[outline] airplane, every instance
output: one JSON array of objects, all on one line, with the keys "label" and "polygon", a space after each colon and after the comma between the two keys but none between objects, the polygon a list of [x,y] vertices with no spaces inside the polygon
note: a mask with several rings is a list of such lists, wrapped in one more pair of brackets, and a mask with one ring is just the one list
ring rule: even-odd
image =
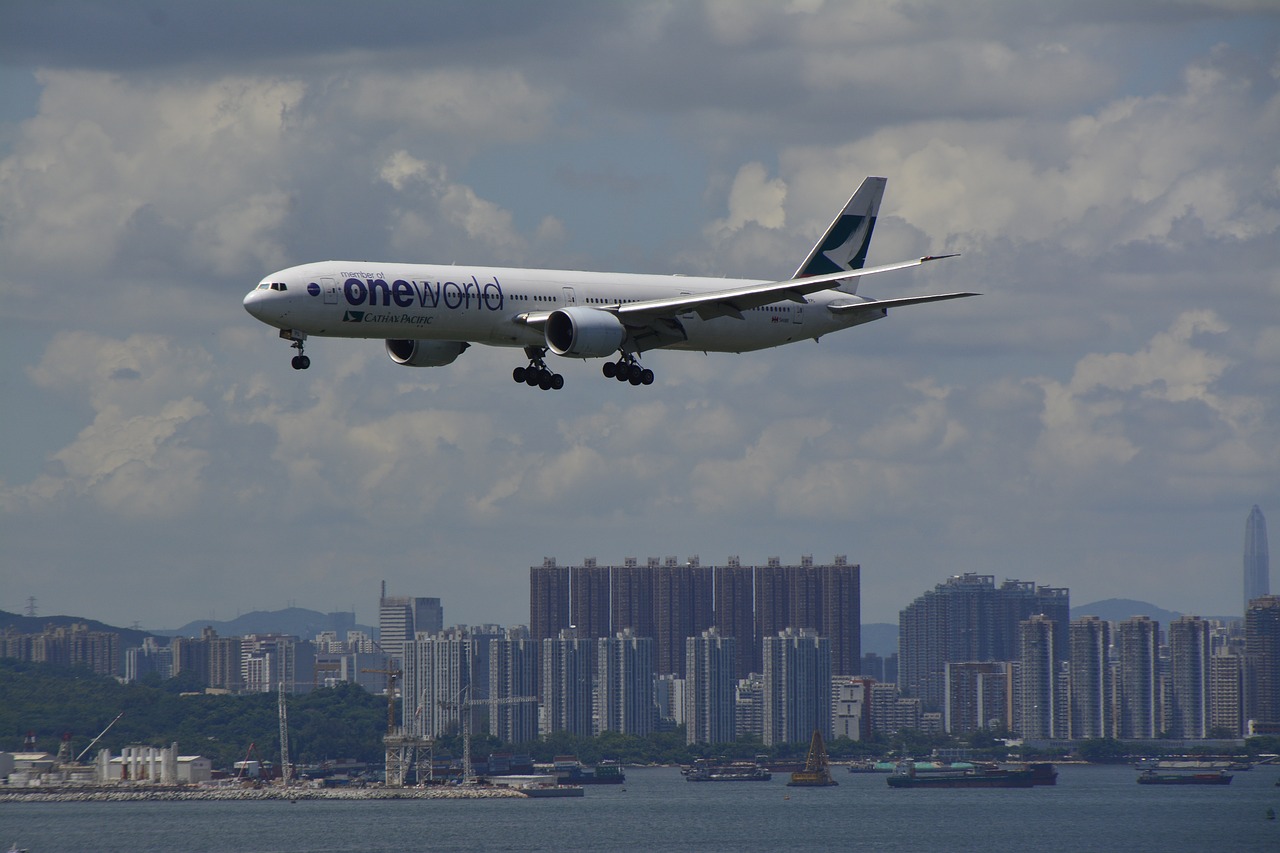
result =
[{"label": "airplane", "polygon": [[936,255],[867,268],[865,262],[887,179],[867,177],[790,279],[776,281],[666,275],[356,261],[325,261],[294,266],[268,275],[242,300],[249,314],[278,331],[297,351],[291,367],[302,371],[311,365],[303,347],[310,336],[384,339],[388,357],[399,366],[430,367],[449,365],[473,344],[523,348],[529,364],[513,368],[513,381],[546,390],[563,388],[564,377],[547,366],[546,355],[584,359],[604,358],[603,376],[636,386],[653,384],[654,372],[640,364],[641,353],[656,349],[741,353],[807,340],[882,318],[891,308],[979,295],[968,291],[875,300],[856,294],[861,278],[957,256]]}]

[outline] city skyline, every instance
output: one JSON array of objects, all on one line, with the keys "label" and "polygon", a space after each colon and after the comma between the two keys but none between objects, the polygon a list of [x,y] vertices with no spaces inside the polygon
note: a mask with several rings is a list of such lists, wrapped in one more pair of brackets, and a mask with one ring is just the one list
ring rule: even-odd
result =
[{"label": "city skyline", "polygon": [[[1172,610],[1239,611],[1240,521],[1249,507],[1280,508],[1280,339],[1273,317],[1280,280],[1275,140],[1280,137],[1280,6],[1260,0],[1072,2],[634,2],[458,3],[308,3],[0,2],[0,293],[7,368],[0,377],[0,607],[18,612],[32,595],[46,612],[87,612],[118,626],[280,607],[302,595],[319,611],[346,609],[379,581],[441,597],[457,622],[519,621],[528,562],[591,553],[613,562],[653,547],[684,555],[848,554],[862,569],[864,619],[883,621],[943,572],[1050,578],[1080,599],[1137,598],[1154,587]],[[758,354],[643,354],[662,382],[637,390],[604,380],[596,364],[559,359],[567,388],[550,396],[513,386],[511,351],[475,345],[446,368],[397,367],[377,341],[310,341],[311,370],[293,371],[280,341],[242,310],[243,294],[272,270],[324,257],[780,279],[794,271],[865,175],[888,179],[867,263],[958,252],[959,258],[862,282],[861,294],[887,298],[972,289],[983,296],[898,312],[855,333]]]}]

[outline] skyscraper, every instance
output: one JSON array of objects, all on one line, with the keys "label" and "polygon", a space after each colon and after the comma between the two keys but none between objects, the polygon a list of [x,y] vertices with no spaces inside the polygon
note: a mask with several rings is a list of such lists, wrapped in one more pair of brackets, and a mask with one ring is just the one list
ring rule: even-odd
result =
[{"label": "skyscraper", "polygon": [[390,668],[396,668],[403,660],[405,645],[413,640],[417,633],[422,632],[434,635],[443,630],[443,612],[440,598],[433,598],[386,595],[386,584],[384,580],[379,603],[379,643],[383,652],[394,662]]},{"label": "skyscraper", "polygon": [[572,629],[563,629],[557,638],[543,639],[540,661],[542,671],[540,683],[541,697],[540,735],[545,736],[557,731],[564,731],[584,737],[593,737],[593,699],[595,687],[595,640],[577,637]]},{"label": "skyscraper", "polygon": [[831,715],[831,653],[829,640],[809,630],[798,631],[790,629],[763,639],[763,743],[770,746],[782,743],[801,743],[810,738],[815,728],[829,735]]},{"label": "skyscraper", "polygon": [[653,732],[656,709],[654,701],[653,651],[654,643],[652,638],[635,636],[628,628],[613,637],[603,637],[596,640],[596,687],[595,734],[609,731],[638,736],[645,736]]},{"label": "skyscraper", "polygon": [[1070,725],[1072,738],[1087,739],[1115,737],[1112,672],[1108,657],[1111,640],[1111,623],[1094,616],[1087,616],[1070,623]]},{"label": "skyscraper", "polygon": [[1127,739],[1149,739],[1157,736],[1158,718],[1157,707],[1158,623],[1145,616],[1137,616],[1119,623],[1117,645],[1119,668],[1117,683],[1119,737]]},{"label": "skyscraper", "polygon": [[1058,663],[1059,655],[1055,649],[1056,627],[1054,621],[1042,615],[1037,615],[1019,624],[1020,646],[1021,735],[1030,739],[1047,739],[1066,736],[1058,728],[1060,696],[1059,692]]},{"label": "skyscraper", "polygon": [[558,567],[554,558],[545,558],[542,565],[530,567],[530,638],[536,641],[557,638],[562,630],[569,627],[569,567]]},{"label": "skyscraper", "polygon": [[1197,616],[1182,616],[1170,623],[1168,636],[1169,648],[1169,717],[1164,726],[1170,736],[1178,738],[1201,739],[1208,736],[1210,709],[1210,624]]},{"label": "skyscraper", "polygon": [[1248,720],[1272,724],[1280,723],[1280,596],[1264,595],[1254,600],[1246,611],[1245,668],[1245,715]]},{"label": "skyscraper", "polygon": [[994,576],[969,573],[951,577],[914,601],[899,613],[900,667],[897,680],[905,695],[918,697],[928,711],[945,707],[945,670],[947,662],[1012,661],[1020,659],[1020,623],[1036,615],[1044,615],[1052,622],[1055,635],[1050,647],[1058,664],[1067,661],[1067,624],[1069,620],[1069,592],[1065,588],[1043,587],[1031,582],[1007,580],[997,587]]},{"label": "skyscraper", "polygon": [[752,669],[758,644],[754,621],[752,567],[742,567],[737,557],[732,557],[726,566],[719,566],[714,569],[714,617],[715,625],[721,637],[735,639],[735,655],[734,678],[746,678]]},{"label": "skyscraper", "polygon": [[524,743],[536,740],[538,733],[537,702],[503,702],[512,698],[536,696],[540,643],[513,630],[507,630],[505,638],[489,640],[489,696],[491,703],[489,711],[489,733],[509,743]]},{"label": "skyscraper", "polygon": [[684,714],[687,730],[687,743],[727,743],[736,740],[735,726],[737,643],[734,637],[724,636],[714,627],[703,632],[699,636],[686,638],[686,668],[684,702]]},{"label": "skyscraper", "polygon": [[1243,559],[1244,612],[1248,611],[1250,601],[1270,593],[1269,584],[1269,559],[1265,519],[1259,507],[1254,504],[1246,523]]}]

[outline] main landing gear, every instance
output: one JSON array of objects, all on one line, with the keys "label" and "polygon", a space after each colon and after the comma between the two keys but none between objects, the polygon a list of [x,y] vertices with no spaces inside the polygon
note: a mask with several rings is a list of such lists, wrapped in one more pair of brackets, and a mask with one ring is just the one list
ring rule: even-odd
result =
[{"label": "main landing gear", "polygon": [[291,359],[291,366],[296,370],[304,370],[310,367],[310,359],[304,353],[304,342],[306,338],[306,333],[285,329],[280,331],[280,337],[284,339],[292,341],[291,346],[298,351],[298,354]]},{"label": "main landing gear", "polygon": [[544,359],[546,349],[541,347],[526,347],[525,351],[531,361],[527,367],[516,367],[513,371],[512,375],[515,382],[538,387],[544,390],[561,390],[565,384],[563,376],[550,370],[546,365]]},{"label": "main landing gear", "polygon": [[628,382],[634,386],[653,384],[655,376],[652,370],[641,367],[633,355],[623,354],[617,362],[607,362],[603,364],[602,369],[603,375],[607,378],[614,378],[621,382]]}]

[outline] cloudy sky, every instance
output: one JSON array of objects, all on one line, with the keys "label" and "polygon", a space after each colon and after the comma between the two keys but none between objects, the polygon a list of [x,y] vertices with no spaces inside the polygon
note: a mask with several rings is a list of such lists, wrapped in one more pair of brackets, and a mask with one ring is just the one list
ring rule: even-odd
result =
[{"label": "cloudy sky", "polygon": [[[1271,0],[1084,2],[454,2],[9,2],[0,3],[0,587],[0,609],[72,614],[155,628],[293,605],[375,618],[379,581],[393,593],[442,597],[447,622],[526,622],[530,564],[698,555],[704,564],[843,555],[862,565],[864,621],[896,621],[898,609],[949,575],[970,571],[1070,587],[1074,604],[1125,596],[1204,616],[1240,613],[1243,525],[1255,502],[1280,527],[1280,12]],[[559,364],[567,389],[547,394],[511,382],[519,351],[474,347],[448,368],[400,368],[377,341],[311,340],[309,372],[290,370],[288,346],[242,310],[241,297],[268,272],[301,262],[346,258],[785,278],[866,174],[889,178],[870,263],[955,251],[962,258],[867,280],[861,292],[882,297],[977,289],[981,298],[899,309],[883,321],[813,342],[748,355],[646,353],[658,383],[641,389],[603,379],[597,362]]]}]

